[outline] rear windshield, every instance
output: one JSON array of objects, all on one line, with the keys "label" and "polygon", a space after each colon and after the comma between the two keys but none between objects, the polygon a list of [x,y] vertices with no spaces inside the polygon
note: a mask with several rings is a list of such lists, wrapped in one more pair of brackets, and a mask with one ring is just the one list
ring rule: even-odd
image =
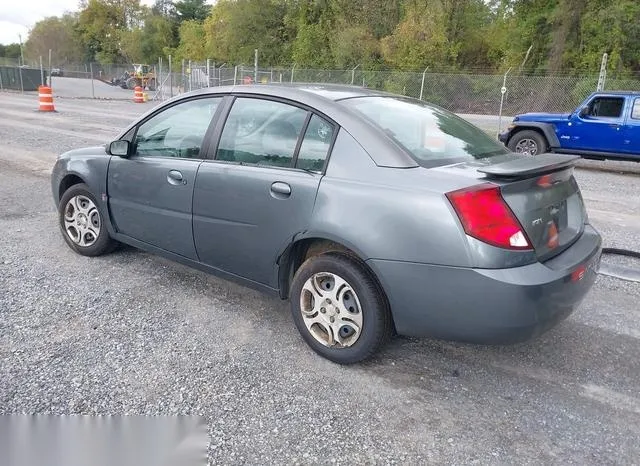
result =
[{"label": "rear windshield", "polygon": [[417,163],[426,167],[433,167],[473,159],[489,157],[509,153],[505,147],[478,128],[452,113],[442,109],[414,99],[399,97],[376,96],[344,99],[340,103],[358,111],[371,121],[413,156]]}]

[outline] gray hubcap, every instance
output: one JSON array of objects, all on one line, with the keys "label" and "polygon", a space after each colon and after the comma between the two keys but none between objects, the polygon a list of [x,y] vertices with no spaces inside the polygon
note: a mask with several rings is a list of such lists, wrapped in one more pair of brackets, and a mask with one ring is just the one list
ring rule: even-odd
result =
[{"label": "gray hubcap", "polygon": [[65,230],[69,238],[76,244],[80,246],[87,247],[95,243],[99,235],[101,224],[100,215],[96,206],[88,197],[81,195],[77,195],[69,200],[65,206],[64,215],[64,224]]},{"label": "gray hubcap", "polygon": [[361,333],[363,318],[360,302],[353,288],[341,277],[332,273],[323,272],[315,274],[305,282],[300,297],[300,306],[304,322],[311,335],[319,342],[325,346],[342,348],[352,346],[358,339]]},{"label": "gray hubcap", "polygon": [[516,153],[521,153],[527,155],[536,155],[538,151],[538,147],[535,141],[527,138],[528,139],[523,139],[519,141],[516,145],[515,150]]}]

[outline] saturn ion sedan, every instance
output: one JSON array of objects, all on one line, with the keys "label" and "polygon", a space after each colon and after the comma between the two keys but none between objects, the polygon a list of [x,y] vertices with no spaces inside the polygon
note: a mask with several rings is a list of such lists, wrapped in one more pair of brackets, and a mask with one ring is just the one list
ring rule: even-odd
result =
[{"label": "saturn ion sedan", "polygon": [[164,102],[143,115],[108,145],[74,150],[59,156],[52,173],[52,188],[63,239],[77,253],[88,256],[102,255],[125,243],[289,300],[293,321],[307,344],[324,358],[344,364],[362,361],[377,352],[393,333],[483,344],[508,344],[532,339],[570,315],[593,286],[601,255],[601,237],[590,224],[573,171],[577,157],[553,154],[527,156],[513,153],[473,125],[451,113],[423,101],[357,87],[314,85],[244,85],[196,90]]}]

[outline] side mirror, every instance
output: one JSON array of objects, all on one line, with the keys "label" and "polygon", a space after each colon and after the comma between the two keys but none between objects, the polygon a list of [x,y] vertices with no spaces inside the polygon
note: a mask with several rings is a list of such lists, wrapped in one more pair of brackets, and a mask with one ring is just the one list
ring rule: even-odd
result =
[{"label": "side mirror", "polygon": [[112,141],[109,145],[109,150],[108,152],[112,155],[123,157],[127,157],[129,154],[130,146],[130,142],[125,140],[118,140]]},{"label": "side mirror", "polygon": [[581,108],[579,112],[579,116],[582,118],[589,114],[589,107],[587,106],[585,106]]}]

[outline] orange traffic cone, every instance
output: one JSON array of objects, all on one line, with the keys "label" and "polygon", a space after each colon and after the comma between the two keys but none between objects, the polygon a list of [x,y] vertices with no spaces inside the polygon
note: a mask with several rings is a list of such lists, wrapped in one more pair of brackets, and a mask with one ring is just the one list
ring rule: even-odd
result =
[{"label": "orange traffic cone", "polygon": [[134,89],[134,97],[133,101],[136,103],[143,103],[144,101],[143,91],[141,86],[136,86]]},{"label": "orange traffic cone", "polygon": [[54,112],[55,110],[53,100],[53,96],[51,87],[39,85],[38,89],[39,93],[39,111],[44,112]]}]

